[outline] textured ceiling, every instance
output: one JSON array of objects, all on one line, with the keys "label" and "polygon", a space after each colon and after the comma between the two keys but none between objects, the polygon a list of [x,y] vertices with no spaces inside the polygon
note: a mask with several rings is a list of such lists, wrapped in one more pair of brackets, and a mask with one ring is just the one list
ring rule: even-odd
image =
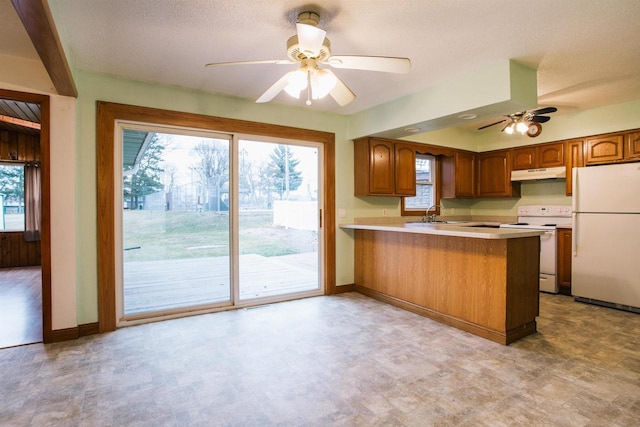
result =
[{"label": "textured ceiling", "polygon": [[[357,94],[357,100],[345,107],[340,107],[330,98],[314,103],[312,109],[343,114],[351,114],[436,85],[446,80],[501,60],[512,59],[538,70],[539,105],[557,105],[560,113],[592,108],[640,98],[640,0],[539,0],[534,2],[518,0],[457,0],[437,1],[415,0],[324,0],[315,4],[289,0],[49,0],[60,36],[74,67],[144,81],[154,82],[255,100],[281,76],[296,67],[291,65],[251,65],[205,68],[205,63],[214,62],[273,59],[286,59],[286,40],[295,33],[295,22],[298,12],[312,9],[320,14],[320,27],[326,30],[334,54],[397,56],[412,58],[412,71],[405,75],[339,69],[333,71]],[[33,48],[19,46],[26,38],[7,28],[0,24],[0,54],[23,56],[35,55]],[[292,99],[282,92],[273,102],[307,108],[302,101]],[[0,12],[11,6],[9,0],[0,0]],[[2,21],[12,20],[3,14]]]}]

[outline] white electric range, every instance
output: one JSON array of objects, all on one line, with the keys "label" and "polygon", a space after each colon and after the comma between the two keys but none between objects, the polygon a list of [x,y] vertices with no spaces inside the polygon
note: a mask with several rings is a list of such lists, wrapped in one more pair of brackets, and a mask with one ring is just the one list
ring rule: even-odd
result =
[{"label": "white electric range", "polygon": [[546,232],[540,236],[541,241],[540,258],[540,291],[552,293],[558,293],[557,272],[557,256],[556,252],[557,244],[557,235],[556,230],[559,225],[570,226],[572,222],[571,213],[571,206],[522,206],[518,208],[518,214],[517,223],[511,224],[502,224],[500,228],[515,228],[541,230]]}]

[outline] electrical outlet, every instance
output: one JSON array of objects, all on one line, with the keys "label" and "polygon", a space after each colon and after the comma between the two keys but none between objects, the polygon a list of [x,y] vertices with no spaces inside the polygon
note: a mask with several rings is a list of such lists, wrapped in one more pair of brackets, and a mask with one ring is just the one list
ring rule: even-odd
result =
[{"label": "electrical outlet", "polygon": [[382,211],[382,215],[385,216],[387,216],[387,209],[383,209]]},{"label": "electrical outlet", "polygon": [[345,218],[346,216],[346,209],[342,208],[339,208],[338,211],[338,217],[341,218]]}]

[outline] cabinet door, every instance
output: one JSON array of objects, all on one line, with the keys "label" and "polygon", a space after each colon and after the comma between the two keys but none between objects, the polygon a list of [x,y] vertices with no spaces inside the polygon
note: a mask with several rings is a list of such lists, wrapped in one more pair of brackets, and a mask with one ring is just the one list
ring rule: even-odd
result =
[{"label": "cabinet door", "polygon": [[543,168],[564,166],[564,145],[561,141],[560,143],[547,144],[541,145],[536,147],[537,151],[537,168]]},{"label": "cabinet door", "polygon": [[636,159],[640,160],[640,132],[633,132],[626,135],[626,142],[625,151],[624,155],[625,159]]},{"label": "cabinet door", "polygon": [[476,173],[475,166],[475,155],[472,153],[465,153],[459,152],[455,154],[455,191],[457,197],[475,197],[475,189],[476,185],[475,180]]},{"label": "cabinet door", "polygon": [[395,143],[395,163],[394,167],[395,173],[395,194],[402,196],[416,196],[416,154],[415,147],[409,144]]},{"label": "cabinet door", "polygon": [[585,142],[585,165],[617,162],[623,160],[623,135],[614,135],[587,139]]},{"label": "cabinet door", "polygon": [[572,169],[575,167],[584,167],[583,146],[583,140],[571,140],[565,142],[566,157],[565,155],[566,163],[565,162],[566,170],[566,196],[572,196]]},{"label": "cabinet door", "polygon": [[383,140],[371,139],[369,145],[369,154],[370,158],[369,165],[369,190],[371,194],[390,195],[394,194],[395,188],[395,181],[394,177],[395,167],[395,148],[393,143],[388,141]]},{"label": "cabinet door", "polygon": [[441,169],[440,177],[441,181],[440,187],[441,191],[441,198],[470,198],[475,197],[476,185],[476,166],[476,154],[468,152],[455,152],[452,157],[442,157],[440,161]]},{"label": "cabinet door", "polygon": [[559,229],[557,232],[557,277],[559,288],[559,293],[566,295],[571,295],[571,272],[572,264],[571,266],[572,254],[572,229]]},{"label": "cabinet door", "polygon": [[478,155],[478,189],[477,193],[478,197],[511,197],[520,195],[520,183],[512,183],[510,179],[510,171],[511,160],[509,151],[504,150],[494,152],[482,153]]},{"label": "cabinet door", "polygon": [[535,147],[531,146],[529,147],[525,147],[513,149],[512,154],[512,170],[523,170],[532,169],[536,167],[536,152]]}]

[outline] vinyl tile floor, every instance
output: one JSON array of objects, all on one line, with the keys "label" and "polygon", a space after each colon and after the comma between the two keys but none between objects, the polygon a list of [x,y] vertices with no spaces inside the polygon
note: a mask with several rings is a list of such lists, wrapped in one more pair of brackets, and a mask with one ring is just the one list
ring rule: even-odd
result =
[{"label": "vinyl tile floor", "polygon": [[499,426],[636,426],[640,424],[640,315],[574,302],[571,297],[542,295],[538,332],[506,347],[355,293],[347,293],[275,304],[248,310],[237,310],[140,325],[62,343],[29,345],[0,350],[0,425],[17,426]]}]

